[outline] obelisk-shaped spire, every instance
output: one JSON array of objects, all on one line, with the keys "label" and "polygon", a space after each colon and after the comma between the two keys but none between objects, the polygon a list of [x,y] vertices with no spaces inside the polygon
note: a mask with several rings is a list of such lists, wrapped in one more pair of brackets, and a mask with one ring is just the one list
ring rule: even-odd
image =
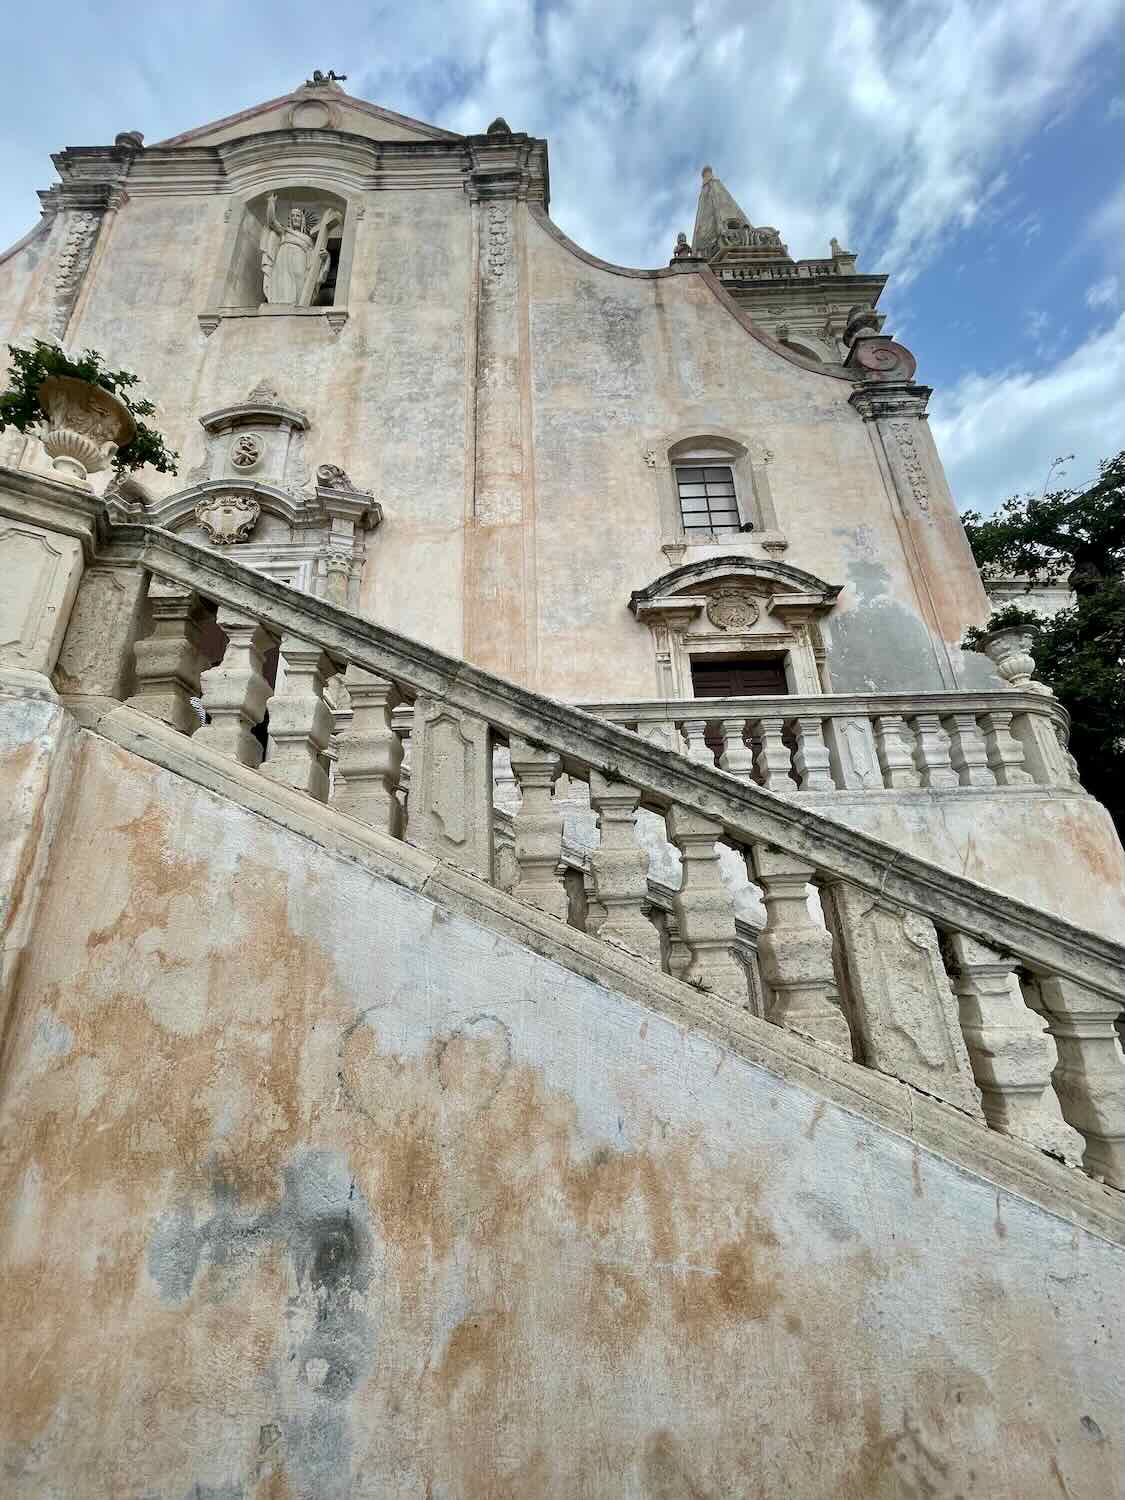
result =
[{"label": "obelisk-shaped spire", "polygon": [[750,220],[720,180],[714,174],[710,165],[702,168],[702,180],[693,235],[693,248],[697,254],[707,256],[713,253],[719,242],[721,231],[726,228],[731,220],[737,220],[740,225],[750,225]]}]

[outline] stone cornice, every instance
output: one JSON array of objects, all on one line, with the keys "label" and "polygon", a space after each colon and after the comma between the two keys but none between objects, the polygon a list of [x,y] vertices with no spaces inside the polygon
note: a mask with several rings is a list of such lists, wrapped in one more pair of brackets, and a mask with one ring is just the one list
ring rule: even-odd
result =
[{"label": "stone cornice", "polygon": [[770,560],[731,554],[697,561],[676,568],[631,594],[629,606],[634,615],[643,606],[683,589],[721,577],[737,576],[748,579],[762,579],[778,586],[782,591],[811,597],[814,602],[828,604],[835,600],[843,586],[829,584],[809,573],[791,565]]},{"label": "stone cornice", "polygon": [[927,407],[933,389],[928,386],[909,382],[871,382],[860,387],[849,397],[849,403],[867,422],[891,417],[926,419]]}]

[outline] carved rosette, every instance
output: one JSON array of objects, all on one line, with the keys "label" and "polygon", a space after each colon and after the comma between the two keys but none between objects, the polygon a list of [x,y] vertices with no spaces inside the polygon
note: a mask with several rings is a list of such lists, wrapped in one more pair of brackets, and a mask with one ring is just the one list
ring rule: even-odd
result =
[{"label": "carved rosette", "polygon": [[260,516],[261,508],[257,500],[249,496],[230,494],[219,494],[200,502],[195,509],[195,517],[213,545],[227,546],[246,541],[251,534]]},{"label": "carved rosette", "polygon": [[255,433],[242,433],[235,438],[230,447],[230,460],[233,467],[245,471],[255,467],[260,461],[264,450],[261,439]]}]

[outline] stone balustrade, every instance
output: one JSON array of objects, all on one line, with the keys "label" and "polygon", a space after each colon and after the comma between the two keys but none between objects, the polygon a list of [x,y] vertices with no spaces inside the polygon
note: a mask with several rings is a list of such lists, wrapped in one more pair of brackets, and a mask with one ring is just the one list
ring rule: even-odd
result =
[{"label": "stone balustrade", "polygon": [[964,788],[1078,787],[1077,771],[1066,748],[1070,717],[1054,699],[1037,692],[1006,689],[993,692],[758,697],[583,705],[586,710],[702,764],[719,767],[740,780],[780,793],[949,791]]},{"label": "stone balustrade", "polygon": [[[614,705],[593,714],[547,699],[151,527],[111,525],[80,585],[55,677],[72,712],[96,724],[123,701],[269,782],[411,844],[511,892],[512,900],[569,923],[731,1005],[803,1034],[821,1046],[948,1102],[988,1127],[1075,1161],[1116,1186],[1125,1188],[1125,1066],[1115,1028],[1125,1001],[1125,948],[825,817],[794,791],[860,787],[901,790],[1016,785],[1064,775],[1043,749],[1056,745],[1061,710],[1021,692],[870,699],[731,700],[698,715],[699,705]],[[586,851],[564,845],[561,779],[589,790],[588,818],[601,832]],[[655,820],[678,862],[678,877],[653,879],[641,820]],[[760,926],[737,911],[727,876],[732,859],[759,900]],[[410,712],[408,785],[403,775],[402,716]],[[706,738],[708,721],[722,729],[720,764]],[[506,747],[499,788],[494,755]]]}]

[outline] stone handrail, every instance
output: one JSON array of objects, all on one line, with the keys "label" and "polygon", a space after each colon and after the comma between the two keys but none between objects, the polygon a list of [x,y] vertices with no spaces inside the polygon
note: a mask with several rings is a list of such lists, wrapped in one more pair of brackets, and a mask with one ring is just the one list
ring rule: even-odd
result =
[{"label": "stone handrail", "polygon": [[[79,592],[55,677],[66,702],[124,700],[260,773],[495,883],[494,746],[507,744],[521,801],[512,813],[513,895],[742,1008],[758,993],[766,1019],[801,1032],[843,1056],[902,1079],[997,1128],[1125,1187],[1125,1069],[1114,1025],[1125,1002],[1125,947],[825,818],[798,798],[781,796],[577,708],[552,700],[254,572],[167,532],[132,524],[110,526]],[[553,788],[561,774],[588,784],[601,839],[590,855],[591,900],[578,899],[562,854],[562,821]],[[638,814],[660,819],[683,864],[680,884],[667,901],[654,900],[635,824]],[[744,861],[766,912],[754,953],[740,931],[720,860],[733,848]],[[400,787],[402,746],[391,716],[404,701],[413,705],[409,794]],[[271,686],[267,666],[276,650],[284,667]]]},{"label": "stone handrail", "polygon": [[1070,718],[1052,696],[1008,688],[989,692],[754,697],[585,704],[583,708],[706,765],[717,765],[745,782],[755,782],[775,792],[888,791],[1044,786],[1069,788],[1078,785],[1077,771],[1065,748]]}]

